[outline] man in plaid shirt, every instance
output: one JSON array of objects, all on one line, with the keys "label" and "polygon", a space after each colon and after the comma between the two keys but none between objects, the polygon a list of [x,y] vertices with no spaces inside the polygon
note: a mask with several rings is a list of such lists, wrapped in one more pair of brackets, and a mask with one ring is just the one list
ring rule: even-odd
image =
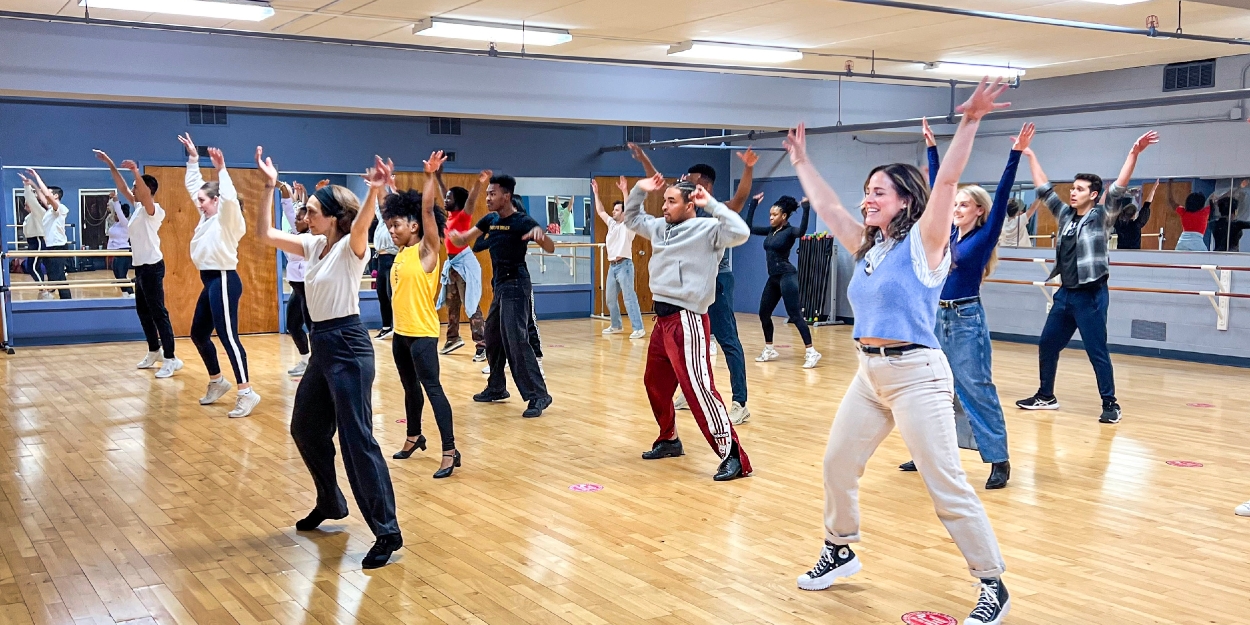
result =
[{"label": "man in plaid shirt", "polygon": [[1157,132],[1151,131],[1142,136],[1133,144],[1118,176],[1106,194],[1106,200],[1101,206],[1097,204],[1102,195],[1102,178],[1093,174],[1076,174],[1070,193],[1070,204],[1059,200],[1032,150],[1026,150],[1038,199],[1044,202],[1057,219],[1059,227],[1056,243],[1056,265],[1048,279],[1060,278],[1061,286],[1054,294],[1053,303],[1039,341],[1040,388],[1034,396],[1017,402],[1018,407],[1029,410],[1054,410],[1060,408],[1053,390],[1059,356],[1078,328],[1095,373],[1103,407],[1099,422],[1113,424],[1121,420],[1121,409],[1116,400],[1113,369],[1107,345],[1108,279],[1109,263],[1107,249],[1111,229],[1122,205],[1118,200],[1125,194],[1140,153],[1159,141]]}]

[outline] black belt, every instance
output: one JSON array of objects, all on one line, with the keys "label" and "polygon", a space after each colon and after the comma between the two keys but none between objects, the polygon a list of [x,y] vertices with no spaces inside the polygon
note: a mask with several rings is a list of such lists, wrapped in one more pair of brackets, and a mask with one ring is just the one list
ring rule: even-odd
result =
[{"label": "black belt", "polygon": [[939,304],[940,308],[956,308],[962,305],[973,303],[979,303],[980,299],[979,296],[975,296],[971,297],[952,300],[940,300]]},{"label": "black belt", "polygon": [[864,353],[872,355],[878,355],[890,357],[897,357],[919,349],[928,349],[926,346],[912,343],[903,345],[886,347],[884,346],[871,346],[863,344],[858,344],[858,348]]}]

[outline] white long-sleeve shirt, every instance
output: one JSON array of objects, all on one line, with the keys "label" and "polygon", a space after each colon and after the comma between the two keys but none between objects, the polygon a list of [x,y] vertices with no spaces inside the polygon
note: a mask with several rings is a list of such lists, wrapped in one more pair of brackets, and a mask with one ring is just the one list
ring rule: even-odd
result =
[{"label": "white long-sleeve shirt", "polygon": [[[238,244],[246,230],[246,224],[236,190],[227,171],[223,168],[219,173],[220,197],[220,207],[217,215],[209,216],[202,213],[191,240],[190,249],[193,262],[199,271],[216,270],[224,271],[238,269]],[[185,182],[189,194],[194,199],[204,183],[197,159],[188,160]]]},{"label": "white long-sleeve shirt", "polygon": [[[305,271],[306,263],[304,258],[299,255],[284,252],[287,261],[285,273],[287,282],[303,282],[305,278]],[[292,234],[299,234],[295,228],[296,216],[296,207],[293,199],[289,198],[281,198],[282,209],[287,222],[290,225]]]},{"label": "white long-sleeve shirt", "polygon": [[[109,201],[109,208],[113,218],[114,223],[108,228],[107,233],[108,238],[107,249],[124,249],[130,246],[129,231],[129,220],[124,213],[120,202],[114,198]],[[143,210],[141,206],[139,210]]]},{"label": "white long-sleeve shirt", "polygon": [[26,184],[24,191],[25,206],[28,212],[23,221],[23,233],[26,238],[44,237],[43,219],[46,211],[39,202],[32,187]]}]

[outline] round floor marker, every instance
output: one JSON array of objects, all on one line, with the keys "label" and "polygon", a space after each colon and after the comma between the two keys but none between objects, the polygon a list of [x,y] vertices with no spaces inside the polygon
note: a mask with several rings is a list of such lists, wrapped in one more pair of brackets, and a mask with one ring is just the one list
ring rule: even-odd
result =
[{"label": "round floor marker", "polygon": [[396,423],[405,423],[408,421],[405,419],[398,419],[397,418]]},{"label": "round floor marker", "polygon": [[792,346],[790,345],[776,345],[775,347],[779,349],[785,349],[792,348]]},{"label": "round floor marker", "polygon": [[1202,463],[1193,461],[1181,460],[1170,460],[1165,463],[1173,467],[1191,468],[1200,468],[1204,466]]},{"label": "round floor marker", "polygon": [[578,484],[574,484],[569,487],[569,490],[576,492],[595,492],[600,491],[604,488],[601,485],[592,483],[582,483]]},{"label": "round floor marker", "polygon": [[946,614],[928,611],[918,611],[904,614],[901,618],[903,622],[909,625],[959,625],[957,619]]},{"label": "round floor marker", "polygon": [[1214,404],[1198,402],[1191,403],[1187,403],[1186,406],[1194,408],[1214,408],[1215,406]]},{"label": "round floor marker", "polygon": [[566,346],[562,344],[551,344],[553,345],[549,345],[549,347],[556,348],[563,348]]}]

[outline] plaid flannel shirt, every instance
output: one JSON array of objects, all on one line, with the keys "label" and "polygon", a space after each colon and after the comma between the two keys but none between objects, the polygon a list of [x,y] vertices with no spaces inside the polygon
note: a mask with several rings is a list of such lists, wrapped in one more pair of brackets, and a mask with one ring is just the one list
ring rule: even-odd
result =
[{"label": "plaid flannel shirt", "polygon": [[[1118,200],[1126,194],[1127,188],[1112,184],[1106,194],[1103,204],[1094,207],[1083,216],[1078,215],[1072,207],[1060,199],[1054,192],[1052,184],[1048,183],[1037,188],[1036,193],[1058,221],[1058,233],[1064,232],[1073,221],[1077,220],[1077,268],[1079,285],[1087,284],[1103,278],[1109,271],[1108,244],[1113,225],[1122,207],[1118,207]],[[1056,264],[1047,280],[1052,279],[1059,275],[1061,264],[1056,256]],[[1056,255],[1059,247],[1056,240]]]}]

